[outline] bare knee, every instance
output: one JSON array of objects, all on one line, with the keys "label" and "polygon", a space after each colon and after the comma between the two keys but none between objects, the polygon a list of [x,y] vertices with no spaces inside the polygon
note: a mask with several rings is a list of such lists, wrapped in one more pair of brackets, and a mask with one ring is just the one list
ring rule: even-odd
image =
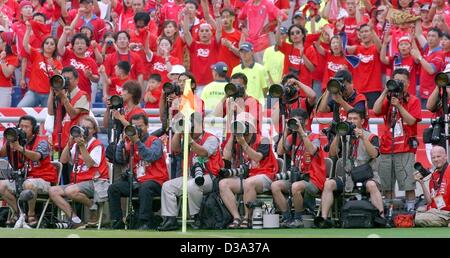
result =
[{"label": "bare knee", "polygon": [[49,188],[48,192],[50,197],[61,196],[65,193],[64,192],[62,188],[58,186],[53,186]]},{"label": "bare knee", "polygon": [[337,187],[336,181],[334,180],[327,180],[324,185],[324,189],[323,192],[333,192]]},{"label": "bare knee", "polygon": [[366,188],[367,192],[372,193],[376,193],[378,190],[378,188],[375,182],[370,180],[370,182],[369,180],[366,184]]},{"label": "bare knee", "polygon": [[295,193],[299,192],[303,192],[305,188],[305,185],[303,181],[299,181],[301,182],[296,182],[292,184],[292,192]]},{"label": "bare knee", "polygon": [[276,181],[271,184],[271,190],[273,194],[279,193],[283,190],[284,184],[284,182],[280,180],[281,181]]}]

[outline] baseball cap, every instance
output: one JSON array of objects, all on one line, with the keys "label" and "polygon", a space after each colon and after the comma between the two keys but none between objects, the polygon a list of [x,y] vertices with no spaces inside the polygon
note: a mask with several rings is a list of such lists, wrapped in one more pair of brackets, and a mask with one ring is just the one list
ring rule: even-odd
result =
[{"label": "baseball cap", "polygon": [[21,9],[26,6],[32,6],[33,8],[31,1],[30,1],[24,0],[26,1],[21,1],[19,6],[20,8]]},{"label": "baseball cap", "polygon": [[281,25],[280,30],[281,34],[287,34],[288,33],[288,29],[286,27],[282,26]]},{"label": "baseball cap", "polygon": [[303,17],[303,13],[299,10],[294,13],[294,18],[301,17]]},{"label": "baseball cap", "polygon": [[80,0],[80,4],[84,2],[91,3],[93,3],[93,0]]},{"label": "baseball cap", "polygon": [[430,9],[430,5],[429,4],[425,4],[421,6],[420,10],[423,11],[429,11]]},{"label": "baseball cap", "polygon": [[402,37],[398,40],[398,44],[400,44],[402,42],[409,42],[407,43],[411,44],[411,40],[408,36],[404,36]]},{"label": "baseball cap", "polygon": [[239,49],[241,52],[241,50],[244,51],[249,52],[253,51],[253,46],[252,44],[248,42],[243,42],[245,43],[242,43]]},{"label": "baseball cap", "polygon": [[169,74],[181,74],[185,72],[186,72],[186,70],[184,66],[180,65],[173,65],[171,71],[170,70]]},{"label": "baseball cap", "polygon": [[215,64],[211,66],[211,70],[212,69],[218,73],[220,75],[225,75],[228,71],[228,67],[226,63],[222,62],[219,62],[215,63]]}]

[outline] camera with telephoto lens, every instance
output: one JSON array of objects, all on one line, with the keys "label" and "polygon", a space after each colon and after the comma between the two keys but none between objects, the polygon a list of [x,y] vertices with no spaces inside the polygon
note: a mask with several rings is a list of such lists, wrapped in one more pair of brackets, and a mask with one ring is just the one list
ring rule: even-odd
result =
[{"label": "camera with telephoto lens", "polygon": [[106,44],[110,46],[113,45],[113,39],[110,38],[106,40]]},{"label": "camera with telephoto lens", "polygon": [[[184,117],[181,116],[176,118],[172,121],[171,127],[174,133],[180,133],[184,132]],[[191,133],[194,132],[194,124],[192,119],[191,122],[191,127],[190,131]]]},{"label": "camera with telephoto lens", "polygon": [[179,85],[175,83],[166,82],[163,86],[163,90],[164,94],[169,95],[173,93],[178,96],[182,95],[181,94],[181,89]]},{"label": "camera with telephoto lens", "polygon": [[439,87],[450,87],[450,71],[448,72],[443,72],[437,73],[434,80],[436,85]]},{"label": "camera with telephoto lens", "polygon": [[236,98],[243,97],[245,93],[245,89],[242,85],[238,84],[229,83],[225,85],[224,90],[226,97],[231,97]]},{"label": "camera with telephoto lens", "polygon": [[386,81],[386,87],[389,93],[393,93],[394,94],[399,95],[403,92],[404,88],[404,85],[402,81],[396,80],[391,80],[393,79]]},{"label": "camera with telephoto lens", "polygon": [[138,137],[141,137],[142,135],[142,130],[136,126],[130,124],[125,127],[124,130],[125,135],[129,137],[134,137],[132,136],[138,135]]},{"label": "camera with telephoto lens", "polygon": [[423,167],[421,163],[420,162],[416,162],[414,165],[414,169],[418,171],[422,176],[424,178],[431,174],[431,172]]},{"label": "camera with telephoto lens", "polygon": [[290,130],[294,131],[298,131],[298,130],[302,125],[304,121],[302,119],[296,118],[289,118],[287,122],[287,126]]},{"label": "camera with telephoto lens", "polygon": [[327,90],[332,94],[341,94],[341,95],[345,92],[346,88],[345,84],[344,83],[344,79],[340,77],[334,77],[330,79],[327,84]]},{"label": "camera with telephoto lens", "polygon": [[113,109],[117,110],[123,108],[124,104],[123,98],[121,96],[117,95],[112,95],[109,99],[110,104],[110,108]]},{"label": "camera with telephoto lens", "polygon": [[439,145],[445,147],[446,143],[445,142],[445,130],[444,132],[445,126],[445,122],[443,118],[439,117],[440,118],[432,119],[431,122],[431,127],[424,130],[423,135],[423,139],[424,143],[430,143],[434,145]]},{"label": "camera with telephoto lens", "polygon": [[249,169],[247,165],[242,165],[238,168],[233,168],[229,169],[223,168],[219,171],[219,176],[223,177],[221,178],[238,177],[242,175],[244,179],[245,178],[248,176]]},{"label": "camera with telephoto lens", "polygon": [[26,143],[26,133],[21,128],[13,127],[9,127],[11,128],[7,128],[4,132],[4,136],[8,142],[13,142],[18,141],[21,146],[24,146]]},{"label": "camera with telephoto lens", "polygon": [[296,95],[298,91],[298,90],[294,85],[290,84],[283,85],[279,84],[274,84],[269,87],[269,95],[273,98],[280,98],[284,96],[287,100],[294,98]]},{"label": "camera with telephoto lens", "polygon": [[322,129],[322,133],[327,137],[327,143],[324,147],[324,151],[327,152],[329,152],[330,146],[333,141],[336,134],[336,127],[338,123],[336,121],[332,121],[330,127]]},{"label": "camera with telephoto lens", "polygon": [[231,133],[235,135],[243,135],[248,134],[250,130],[248,122],[234,121],[233,121],[231,125]]},{"label": "camera with telephoto lens", "polygon": [[50,78],[50,84],[53,90],[60,90],[64,89],[68,90],[69,88],[70,80],[68,77],[64,77],[60,75],[55,75]]},{"label": "camera with telephoto lens", "polygon": [[355,135],[354,132],[355,127],[356,129],[356,125],[352,123],[350,123],[346,121],[342,121],[337,123],[336,126],[335,131],[336,129],[336,134],[342,136],[346,135],[353,136]]},{"label": "camera with telephoto lens", "polygon": [[191,174],[194,179],[194,182],[199,186],[203,186],[205,180],[203,176],[204,176],[204,170],[202,164],[198,163],[196,163],[192,166],[191,170]]},{"label": "camera with telephoto lens", "polygon": [[78,137],[82,137],[86,139],[88,137],[89,131],[87,128],[75,125],[70,128],[70,135],[74,138]]},{"label": "camera with telephoto lens", "polygon": [[264,201],[260,200],[256,199],[258,200],[250,201],[249,200],[246,204],[246,207],[249,209],[253,209],[259,207],[257,208],[261,208],[265,205]]}]

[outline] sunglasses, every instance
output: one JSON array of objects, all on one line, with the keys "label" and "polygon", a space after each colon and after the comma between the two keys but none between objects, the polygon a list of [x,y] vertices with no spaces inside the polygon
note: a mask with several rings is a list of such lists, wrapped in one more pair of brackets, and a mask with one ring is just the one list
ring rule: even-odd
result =
[{"label": "sunglasses", "polygon": [[292,31],[291,30],[290,35],[300,35],[301,33],[301,31],[299,30],[294,30],[296,31]]}]

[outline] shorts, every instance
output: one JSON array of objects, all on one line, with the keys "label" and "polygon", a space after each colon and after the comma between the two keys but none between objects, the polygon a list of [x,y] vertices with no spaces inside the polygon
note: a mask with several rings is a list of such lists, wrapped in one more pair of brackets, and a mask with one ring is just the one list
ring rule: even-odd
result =
[{"label": "shorts", "polygon": [[[48,182],[40,178],[29,178],[24,181],[24,186],[26,182],[27,183],[31,183],[36,190],[37,188],[37,194],[48,194],[48,191],[51,185],[50,186],[50,182]],[[14,193],[16,192],[16,186],[15,181],[5,180],[1,180],[2,183],[6,184],[8,190],[9,190]]]},{"label": "shorts", "polygon": [[[311,182],[303,181],[306,186],[305,190],[305,194],[307,194],[311,196],[316,196],[318,195],[320,191],[318,187],[312,183]],[[291,183],[287,180],[283,180],[285,183],[286,189],[289,189],[289,184]],[[301,181],[296,181],[299,182]]]},{"label": "shorts", "polygon": [[[75,184],[78,187],[81,193],[85,194],[88,198],[93,198],[94,196],[94,184],[92,180],[88,180],[90,181],[86,181]],[[74,185],[74,184],[67,184],[69,185],[65,185],[59,186],[64,190],[68,187]]]},{"label": "shorts", "polygon": [[[397,182],[400,191],[410,191],[416,189],[416,181],[413,175],[415,171],[413,166],[415,161],[415,157],[414,153],[394,153],[394,176]],[[396,182],[392,182],[392,177],[393,177],[391,173],[392,169],[391,154],[381,154],[379,158],[379,166],[378,170],[381,180],[382,191],[386,191],[393,190]]]},{"label": "shorts", "polygon": [[251,177],[254,178],[258,178],[263,185],[263,192],[271,191],[271,187],[272,181],[268,176],[260,174],[261,175],[256,175]]},{"label": "shorts", "polygon": [[[341,194],[344,192],[345,186],[343,179],[341,177],[337,177],[332,179],[333,180],[336,182],[336,190],[333,192],[336,194]],[[367,182],[371,181],[375,182],[379,190],[381,188],[380,184],[373,178],[372,178],[363,182],[362,191],[363,194],[367,193],[366,188],[366,186]],[[352,192],[355,188],[355,186],[352,186],[354,187],[350,190],[346,190]]]}]

